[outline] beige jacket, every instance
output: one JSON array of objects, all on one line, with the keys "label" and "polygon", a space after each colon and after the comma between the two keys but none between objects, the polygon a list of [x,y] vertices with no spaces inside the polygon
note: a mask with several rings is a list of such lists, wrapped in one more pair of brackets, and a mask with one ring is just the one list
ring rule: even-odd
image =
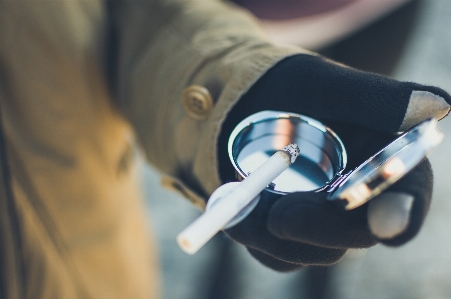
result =
[{"label": "beige jacket", "polygon": [[[2,178],[0,202],[2,210],[1,231],[2,277],[6,284],[1,289],[5,298],[158,298],[158,267],[143,211],[135,151],[135,136],[149,161],[167,175],[164,184],[178,190],[199,207],[203,206],[202,198],[209,195],[220,183],[217,169],[216,142],[222,122],[235,102],[264,72],[282,58],[302,51],[296,48],[275,47],[267,42],[254,21],[248,14],[221,2],[204,0],[111,2],[111,11],[101,0],[46,1],[0,0],[0,106],[10,180]],[[109,87],[106,78],[106,41],[112,27],[115,31],[119,46],[116,57],[119,62],[115,86]]]}]

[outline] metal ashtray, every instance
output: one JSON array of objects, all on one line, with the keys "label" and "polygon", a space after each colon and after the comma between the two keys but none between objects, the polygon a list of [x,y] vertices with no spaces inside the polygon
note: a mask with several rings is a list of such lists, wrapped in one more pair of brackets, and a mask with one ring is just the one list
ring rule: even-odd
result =
[{"label": "metal ashtray", "polygon": [[[352,171],[343,174],[347,161],[347,152],[340,138],[331,129],[315,119],[299,114],[276,111],[264,111],[252,115],[240,122],[231,133],[228,145],[228,151],[229,157],[236,171],[238,181],[242,180],[255,170],[273,154],[288,144],[295,143],[299,146],[300,154],[296,161],[276,179],[238,215],[224,228],[229,228],[243,220],[254,208],[261,198],[274,199],[293,192],[328,192],[328,199],[342,204],[345,209],[350,210],[362,205],[397,181],[416,166],[434,149],[440,144],[444,137],[437,127],[437,120],[433,119],[426,120],[400,135],[392,142]],[[220,198],[226,193],[233,189],[235,183],[230,183],[224,187],[214,192],[208,201],[207,210]]]},{"label": "metal ashtray", "polygon": [[294,192],[329,192],[329,200],[342,200],[346,209],[352,209],[360,206],[398,180],[422,161],[443,139],[443,134],[438,130],[436,119],[430,119],[423,122],[401,135],[388,145],[354,170],[343,174],[347,161],[347,155],[345,147],[337,134],[319,121],[303,115],[285,112],[271,111],[263,111],[250,116],[238,124],[231,134],[228,146],[228,154],[237,174],[239,181],[245,178],[256,169],[274,153],[290,143],[296,143],[300,149],[300,155],[294,164],[277,178],[261,194],[266,196],[275,197]]}]

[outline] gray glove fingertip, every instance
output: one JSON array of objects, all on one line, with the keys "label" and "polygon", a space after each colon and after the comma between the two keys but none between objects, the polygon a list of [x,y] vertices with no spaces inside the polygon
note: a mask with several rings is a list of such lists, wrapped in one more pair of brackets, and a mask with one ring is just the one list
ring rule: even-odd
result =
[{"label": "gray glove fingertip", "polygon": [[373,235],[382,240],[392,239],[400,235],[408,229],[411,219],[411,211],[413,206],[414,198],[412,195],[400,192],[385,192],[374,198],[369,203],[368,212],[368,224]]},{"label": "gray glove fingertip", "polygon": [[422,121],[426,119],[434,117],[434,118],[441,119],[448,115],[451,106],[446,102],[444,98],[431,92],[427,91],[419,91],[415,90],[411,94],[405,116],[400,127],[399,131],[404,131],[408,129]]}]

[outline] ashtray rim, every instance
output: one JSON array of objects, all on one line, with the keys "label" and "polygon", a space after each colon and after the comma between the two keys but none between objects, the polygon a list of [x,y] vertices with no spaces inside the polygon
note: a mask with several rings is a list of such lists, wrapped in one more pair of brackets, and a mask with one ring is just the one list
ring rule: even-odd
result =
[{"label": "ashtray rim", "polygon": [[[339,153],[338,157],[337,168],[331,178],[319,187],[311,190],[299,191],[300,192],[319,192],[329,187],[341,174],[346,167],[347,163],[347,153],[344,144],[336,133],[329,127],[317,120],[301,114],[281,111],[262,111],[249,116],[241,121],[234,129],[229,137],[228,146],[228,152],[229,158],[236,172],[238,180],[241,180],[247,177],[248,175],[239,165],[237,160],[234,155],[235,140],[249,127],[259,123],[277,120],[278,119],[297,119],[310,126],[311,126],[327,135],[329,139],[333,141],[334,149]],[[292,193],[291,191],[281,191],[272,189],[268,187],[264,190],[281,195]]]}]

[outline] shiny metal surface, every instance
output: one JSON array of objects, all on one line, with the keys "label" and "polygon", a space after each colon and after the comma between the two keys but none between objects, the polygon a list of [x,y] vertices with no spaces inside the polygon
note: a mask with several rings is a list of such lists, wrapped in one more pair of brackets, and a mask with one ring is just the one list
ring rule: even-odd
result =
[{"label": "shiny metal surface", "polygon": [[346,151],[341,141],[336,134],[323,124],[311,118],[302,115],[284,112],[272,111],[263,111],[247,118],[237,125],[229,138],[228,153],[240,179],[244,178],[270,157],[276,151],[291,143],[296,143],[300,149],[300,155],[294,164],[277,178],[266,190],[272,193],[283,194],[299,191],[318,191],[323,189],[341,173],[346,166],[347,158]]},{"label": "shiny metal surface", "polygon": [[437,127],[437,120],[432,119],[423,122],[401,135],[388,145],[362,164],[351,173],[330,196],[330,200],[343,199],[346,209],[353,209],[363,204],[380,193],[407,173],[420,163],[426,156],[440,144],[444,137]]}]

